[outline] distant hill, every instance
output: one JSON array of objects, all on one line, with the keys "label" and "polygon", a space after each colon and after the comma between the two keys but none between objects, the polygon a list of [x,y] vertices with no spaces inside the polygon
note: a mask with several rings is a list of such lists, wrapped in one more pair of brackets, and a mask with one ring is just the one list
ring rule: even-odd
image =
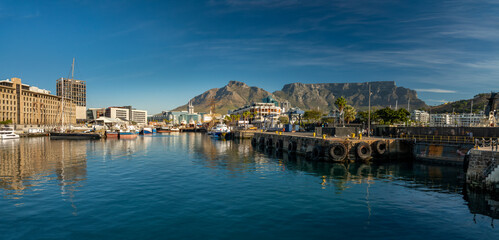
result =
[{"label": "distant hill", "polygon": [[488,98],[490,97],[490,93],[482,93],[477,95],[476,95],[471,99],[461,100],[453,102],[449,102],[441,105],[431,107],[431,113],[450,113],[454,112],[459,113],[469,113],[471,110],[471,103],[473,99],[473,112],[478,113],[479,111],[483,111],[488,103]]},{"label": "distant hill", "polygon": [[[258,87],[251,87],[242,82],[234,81],[230,81],[227,85],[221,88],[213,88],[195,97],[191,100],[196,112],[209,112],[211,107],[211,103],[215,103],[215,113],[226,114],[228,110],[232,110],[254,102],[260,102],[264,98],[272,94]],[[173,111],[187,110],[187,104],[178,107]]]},{"label": "distant hill", "polygon": [[[227,85],[221,88],[213,88],[195,97],[191,100],[194,106],[196,112],[209,112],[211,103],[215,103],[215,113],[226,114],[228,110],[235,109],[254,102],[259,102],[264,98],[271,95],[279,101],[289,101],[292,107],[298,107],[304,110],[316,109],[318,108],[325,113],[336,108],[334,104],[335,100],[342,96],[346,98],[348,103],[358,109],[363,110],[368,109],[368,83],[329,83],[309,84],[297,83],[287,84],[279,91],[272,93],[257,87],[251,87],[242,82],[234,81],[230,81]],[[397,103],[399,108],[406,107],[409,99],[411,109],[427,108],[428,106],[421,100],[417,96],[416,91],[407,88],[397,87],[393,81],[386,81],[382,82],[371,82],[371,90],[373,94],[371,97],[371,106],[380,108],[390,106],[395,107]],[[177,107],[174,111],[187,110],[187,104],[182,106]]]}]

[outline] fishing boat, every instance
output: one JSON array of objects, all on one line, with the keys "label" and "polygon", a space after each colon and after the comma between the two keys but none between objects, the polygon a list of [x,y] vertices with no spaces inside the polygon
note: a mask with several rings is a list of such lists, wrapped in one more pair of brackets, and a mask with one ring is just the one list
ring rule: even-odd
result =
[{"label": "fishing boat", "polygon": [[172,132],[170,128],[168,127],[159,127],[157,128],[156,129],[157,133],[168,133]]},{"label": "fishing boat", "polygon": [[143,128],[140,132],[141,135],[148,135],[153,134],[153,132],[152,128],[150,128],[146,127],[148,128]]},{"label": "fishing boat", "polygon": [[119,138],[119,134],[118,132],[106,131],[106,138],[111,139],[115,139]]},{"label": "fishing boat", "polygon": [[18,139],[20,136],[14,133],[14,128],[10,127],[4,127],[0,129],[0,139]]},{"label": "fishing boat", "polygon": [[136,139],[138,135],[136,132],[132,131],[128,132],[120,132],[119,134],[119,138],[122,139]]}]

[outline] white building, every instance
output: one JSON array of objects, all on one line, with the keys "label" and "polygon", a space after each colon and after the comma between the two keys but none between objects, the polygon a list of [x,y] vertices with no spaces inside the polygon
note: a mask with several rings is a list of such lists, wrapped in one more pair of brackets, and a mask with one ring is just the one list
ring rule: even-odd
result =
[{"label": "white building", "polygon": [[147,125],[147,111],[143,110],[132,110],[132,121],[137,123],[139,125]]},{"label": "white building", "polygon": [[459,127],[463,126],[479,126],[485,118],[483,114],[477,114],[465,113],[461,113],[463,114],[453,115],[453,124]]},{"label": "white building", "polygon": [[242,118],[244,112],[250,112],[253,116],[254,117],[250,119],[255,123],[269,121],[273,121],[277,122],[278,119],[282,112],[281,108],[275,104],[273,103],[253,103],[253,104],[245,106],[241,108],[231,111],[227,112],[230,114],[237,115],[241,115]]},{"label": "white building", "polygon": [[114,107],[110,107],[106,109],[106,111],[105,116],[109,118],[118,118],[125,121],[129,121],[130,119],[129,113],[129,109],[123,108]]},{"label": "white building", "polygon": [[435,126],[433,127],[440,126],[449,126],[452,122],[452,118],[450,114],[430,114],[430,126]]},{"label": "white building", "polygon": [[430,121],[430,115],[428,112],[419,110],[413,110],[411,114],[411,120],[415,122],[422,123],[429,123]]}]

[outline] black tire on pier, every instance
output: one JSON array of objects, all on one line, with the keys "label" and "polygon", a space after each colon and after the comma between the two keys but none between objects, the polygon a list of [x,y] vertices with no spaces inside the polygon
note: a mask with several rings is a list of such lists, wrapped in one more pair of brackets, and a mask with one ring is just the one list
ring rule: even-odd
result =
[{"label": "black tire on pier", "polygon": [[387,150],[387,144],[386,142],[382,140],[377,140],[379,141],[374,142],[372,147],[377,155],[381,156],[385,154]]},{"label": "black tire on pier", "polygon": [[329,149],[327,152],[331,160],[336,162],[340,162],[344,161],[347,155],[347,149],[345,145],[341,143],[333,143],[329,148]]},{"label": "black tire on pier", "polygon": [[273,143],[272,138],[268,138],[266,144],[267,148],[271,149],[272,147],[273,149]]},{"label": "black tire on pier", "polygon": [[275,149],[278,150],[282,150],[283,146],[283,141],[281,140],[277,140],[275,144]]},{"label": "black tire on pier", "polygon": [[358,158],[362,160],[366,160],[370,158],[371,158],[372,154],[372,149],[370,145],[365,142],[361,142],[357,144],[356,151]]},{"label": "black tire on pier", "polygon": [[259,141],[259,145],[262,146],[266,145],[265,144],[265,138],[264,137],[260,137]]},{"label": "black tire on pier", "polygon": [[322,153],[322,147],[319,146],[315,146],[312,151],[312,156],[315,160],[316,159],[320,157],[321,157]]},{"label": "black tire on pier", "polygon": [[257,145],[257,139],[256,138],[252,138],[251,143],[253,146]]},{"label": "black tire on pier", "polygon": [[288,145],[288,152],[296,152],[296,149],[297,147],[295,142],[290,141]]}]

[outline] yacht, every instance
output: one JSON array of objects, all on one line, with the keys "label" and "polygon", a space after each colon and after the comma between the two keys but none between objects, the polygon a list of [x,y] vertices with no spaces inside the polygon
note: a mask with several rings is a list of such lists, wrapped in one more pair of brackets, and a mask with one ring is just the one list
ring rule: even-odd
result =
[{"label": "yacht", "polygon": [[14,133],[14,129],[11,127],[4,127],[0,129],[0,139],[16,139],[20,136]]},{"label": "yacht", "polygon": [[230,131],[227,126],[228,125],[222,124],[217,124],[216,126],[212,128],[210,132],[213,137],[218,137],[224,133],[226,133],[230,132]]}]

